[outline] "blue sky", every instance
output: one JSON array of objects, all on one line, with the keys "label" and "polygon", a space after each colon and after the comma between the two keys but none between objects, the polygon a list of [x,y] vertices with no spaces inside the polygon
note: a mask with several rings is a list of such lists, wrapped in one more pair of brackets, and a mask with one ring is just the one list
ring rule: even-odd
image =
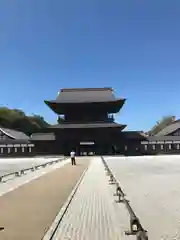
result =
[{"label": "blue sky", "polygon": [[0,87],[1,93],[0,106],[7,106],[11,108],[20,108],[28,114],[40,114],[51,123],[56,123],[56,116],[42,101],[55,98],[60,88],[71,87],[99,87],[110,86],[114,88],[118,97],[126,97],[127,101],[117,118],[118,122],[128,124],[130,130],[148,130],[162,116],[171,114],[180,117],[180,13],[180,0],[152,0],[78,0],[74,1],[62,0],[32,0],[28,1],[22,0],[0,0]]}]

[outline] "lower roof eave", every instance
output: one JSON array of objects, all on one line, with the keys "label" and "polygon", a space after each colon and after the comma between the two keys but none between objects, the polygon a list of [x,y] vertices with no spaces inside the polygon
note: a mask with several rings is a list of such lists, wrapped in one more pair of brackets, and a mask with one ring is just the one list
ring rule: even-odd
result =
[{"label": "lower roof eave", "polygon": [[105,129],[110,128],[117,128],[121,130],[123,130],[126,126],[126,125],[115,123],[91,123],[75,124],[70,124],[66,123],[64,124],[59,124],[53,125],[48,128],[50,130],[55,129],[53,130],[73,129],[98,129],[107,128]]},{"label": "lower roof eave", "polygon": [[13,140],[15,139],[8,139],[4,140],[0,140],[0,144],[27,144],[32,142],[29,140],[24,140],[22,139],[23,140],[19,139],[15,140],[17,139]]},{"label": "lower roof eave", "polygon": [[147,139],[147,140],[152,142],[153,141],[180,141],[180,136],[149,136]]}]

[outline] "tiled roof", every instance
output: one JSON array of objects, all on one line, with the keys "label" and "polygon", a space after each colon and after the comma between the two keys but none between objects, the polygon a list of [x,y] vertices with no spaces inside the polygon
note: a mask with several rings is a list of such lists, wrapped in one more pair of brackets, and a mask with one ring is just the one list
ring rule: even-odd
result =
[{"label": "tiled roof", "polygon": [[139,131],[125,131],[121,132],[122,136],[123,134],[125,138],[132,139],[147,139],[147,137],[143,132]]},{"label": "tiled roof", "polygon": [[176,121],[174,122],[163,129],[157,134],[155,135],[157,136],[168,135],[172,133],[180,128],[180,121]]},{"label": "tiled roof", "polygon": [[4,128],[0,127],[0,131],[1,131],[6,135],[12,138],[12,139],[19,140],[28,140],[29,138],[25,133],[18,131],[6,128]]},{"label": "tiled roof", "polygon": [[42,140],[46,140],[51,141],[56,139],[54,133],[35,133],[31,135],[30,139],[35,141],[38,140],[36,141]]},{"label": "tiled roof", "polygon": [[122,129],[123,129],[127,126],[125,125],[114,123],[88,123],[74,124],[70,124],[64,123],[66,124],[59,124],[50,126],[50,128],[55,128],[64,129],[68,128],[66,129],[71,128],[71,129],[75,128],[107,128],[118,127]]},{"label": "tiled roof", "polygon": [[157,136],[150,136],[146,139],[149,141],[179,141],[180,140],[180,136],[162,136],[164,135],[159,136],[155,135]]},{"label": "tiled roof", "polygon": [[72,103],[79,102],[100,102],[115,101],[116,99],[114,95],[113,90],[112,88],[78,88],[76,89],[62,89],[59,93],[56,99],[56,102],[67,103],[74,102]]}]

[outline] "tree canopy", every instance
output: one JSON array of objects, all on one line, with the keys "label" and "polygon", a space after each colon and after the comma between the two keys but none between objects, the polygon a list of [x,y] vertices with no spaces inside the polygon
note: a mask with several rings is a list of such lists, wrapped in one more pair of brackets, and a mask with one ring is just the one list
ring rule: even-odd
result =
[{"label": "tree canopy", "polygon": [[16,109],[11,109],[4,107],[0,107],[0,126],[6,128],[8,128],[16,130],[21,131],[29,135],[32,133],[37,132],[44,128],[48,127],[49,125],[44,119],[42,116],[37,115],[27,116],[22,110]]},{"label": "tree canopy", "polygon": [[175,119],[175,116],[173,116],[169,115],[171,116],[166,116],[162,117],[162,119],[156,122],[155,126],[153,126],[153,128],[147,133],[152,136],[157,134],[158,133],[167,126],[171,124]]}]

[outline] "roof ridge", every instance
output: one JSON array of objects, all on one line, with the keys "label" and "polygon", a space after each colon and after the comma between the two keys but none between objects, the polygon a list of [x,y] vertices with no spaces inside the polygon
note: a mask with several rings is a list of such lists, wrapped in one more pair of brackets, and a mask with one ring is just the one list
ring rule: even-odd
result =
[{"label": "roof ridge", "polygon": [[180,122],[180,119],[178,119],[176,120],[169,124],[173,124],[179,122]]},{"label": "roof ridge", "polygon": [[62,92],[69,92],[84,91],[113,91],[111,92],[115,91],[110,87],[106,87],[102,88],[63,88],[59,91]]}]

